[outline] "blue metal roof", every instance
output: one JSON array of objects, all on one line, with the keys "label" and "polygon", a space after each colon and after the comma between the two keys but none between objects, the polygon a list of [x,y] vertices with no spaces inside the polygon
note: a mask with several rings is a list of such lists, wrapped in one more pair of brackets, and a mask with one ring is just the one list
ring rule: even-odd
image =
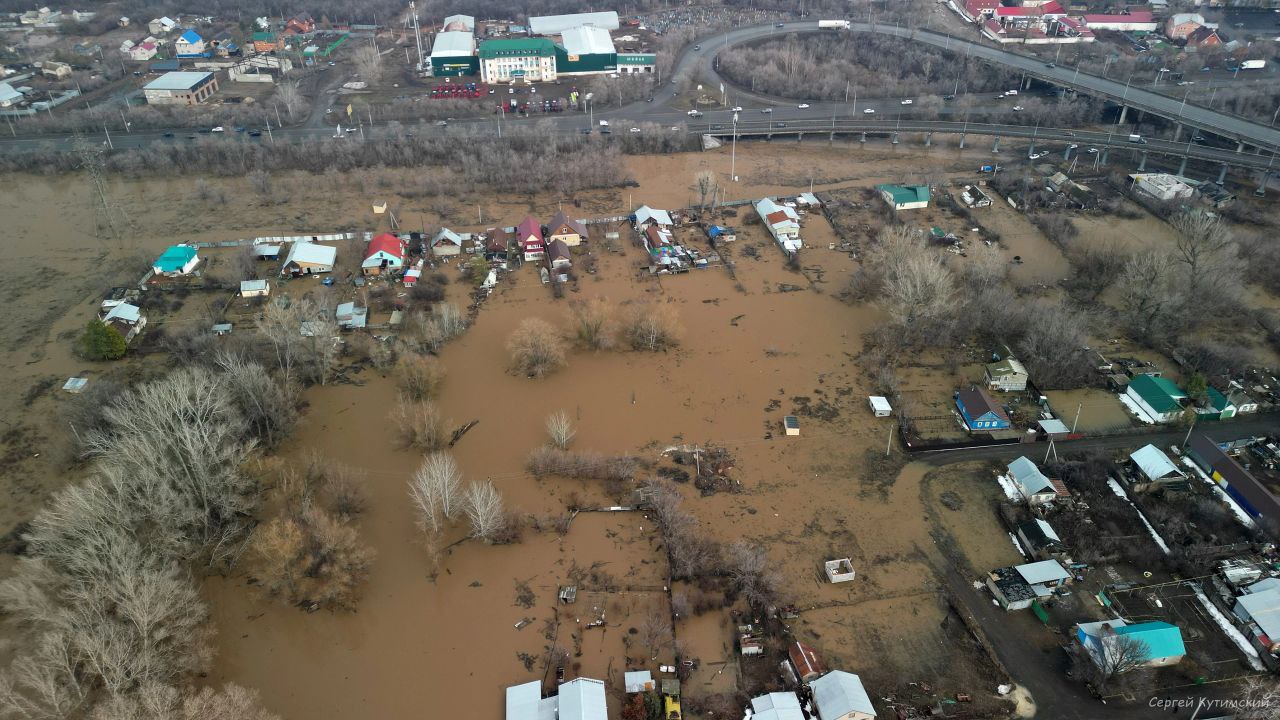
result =
[{"label": "blue metal roof", "polygon": [[1171,624],[1159,621],[1148,622],[1128,625],[1116,629],[1116,634],[1134,637],[1145,642],[1149,650],[1148,659],[1159,659],[1182,656],[1186,654],[1185,648],[1179,628]]},{"label": "blue metal roof", "polygon": [[169,247],[156,261],[154,266],[162,272],[180,272],[190,260],[196,257],[197,253],[196,248],[191,246],[176,245]]},{"label": "blue metal roof", "polygon": [[180,39],[187,43],[192,44],[200,43],[203,40],[201,36],[193,30],[188,29],[182,34]]}]

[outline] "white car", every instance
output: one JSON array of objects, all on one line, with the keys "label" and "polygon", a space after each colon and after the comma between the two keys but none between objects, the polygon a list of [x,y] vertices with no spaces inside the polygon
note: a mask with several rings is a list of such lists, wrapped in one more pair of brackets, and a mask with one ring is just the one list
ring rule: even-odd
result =
[{"label": "white car", "polygon": [[742,112],[743,108],[740,106],[733,106],[730,111],[733,112]]},{"label": "white car", "polygon": [[863,110],[864,115],[865,114],[874,114],[875,110],[871,108],[867,108]]},{"label": "white car", "polygon": [[1067,149],[1069,150],[1073,150],[1077,149],[1080,145],[1074,143],[1069,145]]},{"label": "white car", "polygon": [[1044,157],[1045,153],[1032,153],[1028,155],[1028,160],[1036,160]]},{"label": "white car", "polygon": [[1019,105],[1015,105],[1012,109],[1014,111],[1020,111],[1024,110],[1024,107]]},{"label": "white car", "polygon": [[806,103],[802,103],[797,106],[799,110],[800,109],[809,109],[810,105]]},{"label": "white car", "polygon": [[225,132],[224,127],[220,126],[216,126],[211,129],[211,132],[217,133],[221,133]]},{"label": "white car", "polygon": [[770,108],[763,108],[759,111],[763,114],[772,114],[773,112],[773,108],[769,107]]},{"label": "white car", "polygon": [[607,120],[603,120],[599,121],[599,126],[602,127],[609,127],[610,125],[609,121]]},{"label": "white car", "polygon": [[1009,90],[1004,93],[1005,95],[1010,96],[1014,96],[1018,95],[1018,90],[1014,89],[1015,90]]},{"label": "white car", "polygon": [[629,129],[630,134],[631,133],[639,133],[642,131],[637,127],[633,127]]},{"label": "white car", "polygon": [[536,94],[537,92],[536,87],[531,87],[530,89],[530,93],[532,94]]},{"label": "white car", "polygon": [[914,100],[910,99],[905,99],[900,102],[900,105],[906,106],[908,105],[912,105]]},{"label": "white car", "polygon": [[1095,154],[1099,152],[1098,148],[1092,147],[1091,147],[1086,151],[1090,154]]},{"label": "white car", "polygon": [[698,117],[703,116],[701,112],[695,109],[696,110],[689,110],[686,114],[691,117]]}]

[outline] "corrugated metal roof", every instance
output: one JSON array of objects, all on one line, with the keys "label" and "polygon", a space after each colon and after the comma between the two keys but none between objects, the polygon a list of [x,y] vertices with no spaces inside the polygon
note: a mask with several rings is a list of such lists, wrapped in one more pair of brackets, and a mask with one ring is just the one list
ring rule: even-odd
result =
[{"label": "corrugated metal roof", "polygon": [[614,54],[615,48],[607,30],[599,27],[587,26],[581,26],[565,30],[562,34],[562,44],[566,52],[571,55]]},{"label": "corrugated metal roof", "polygon": [[1156,621],[1127,625],[1116,630],[1117,636],[1129,636],[1143,641],[1148,647],[1148,659],[1159,659],[1182,656],[1186,653],[1185,648],[1179,628],[1166,622]]},{"label": "corrugated metal roof", "polygon": [[533,17],[529,18],[529,33],[536,35],[557,35],[571,28],[585,25],[589,25],[610,30],[615,30],[619,28],[619,17],[616,11],[571,14]]},{"label": "corrugated metal roof", "polygon": [[608,720],[607,706],[605,688],[603,681],[587,678],[577,678],[559,686],[559,720]]},{"label": "corrugated metal roof", "polygon": [[324,265],[332,265],[336,259],[337,248],[304,242],[292,243],[284,265],[294,262]]},{"label": "corrugated metal roof", "polygon": [[1171,474],[1184,475],[1159,448],[1152,444],[1148,444],[1131,454],[1130,458],[1149,480],[1156,480]]},{"label": "corrugated metal roof", "polygon": [[855,712],[864,713],[874,716],[875,710],[858,676],[841,670],[835,670],[811,682],[810,686],[814,694],[814,703],[821,718],[838,718]]},{"label": "corrugated metal roof", "polygon": [[194,71],[180,71],[176,72],[169,72],[144,86],[144,90],[190,90],[212,77],[212,72]]},{"label": "corrugated metal roof", "polygon": [[459,31],[449,31],[438,34],[431,50],[431,57],[447,57],[470,56],[474,55],[476,50],[475,40],[471,32]]},{"label": "corrugated metal roof", "polygon": [[1181,408],[1179,401],[1188,397],[1176,384],[1166,378],[1143,374],[1133,378],[1129,384],[1129,388],[1139,395],[1151,408],[1160,413],[1172,412]]},{"label": "corrugated metal roof", "polygon": [[1015,570],[1027,583],[1032,585],[1059,580],[1064,580],[1071,577],[1056,559],[1043,561],[1016,566]]},{"label": "corrugated metal roof", "polygon": [[443,31],[448,32],[458,31],[473,32],[475,28],[475,17],[461,14],[456,14],[444,18],[442,25]]},{"label": "corrugated metal roof", "polygon": [[1025,497],[1053,489],[1049,480],[1039,469],[1034,462],[1023,456],[1018,458],[1007,466],[1010,475],[1014,482]]}]

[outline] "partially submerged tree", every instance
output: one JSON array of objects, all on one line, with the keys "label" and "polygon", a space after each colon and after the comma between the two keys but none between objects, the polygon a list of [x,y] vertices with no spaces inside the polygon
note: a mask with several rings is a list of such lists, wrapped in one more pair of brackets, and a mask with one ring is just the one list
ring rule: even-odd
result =
[{"label": "partially submerged tree", "polygon": [[127,350],[127,344],[123,335],[116,328],[95,318],[87,324],[79,340],[79,352],[87,359],[96,361],[113,360],[123,357]]},{"label": "partially submerged tree", "polygon": [[460,513],[464,504],[461,473],[452,457],[448,453],[435,452],[425,458],[422,464],[409,481],[410,498],[415,508],[418,526],[426,533],[435,534]]},{"label": "partially submerged tree", "polygon": [[565,411],[559,410],[546,418],[546,427],[550,440],[555,447],[563,450],[567,449],[576,432],[571,419]]},{"label": "partially submerged tree", "polygon": [[482,482],[473,482],[466,488],[464,508],[471,527],[471,535],[487,542],[494,542],[506,527],[506,518],[501,497],[490,480]]},{"label": "partially submerged tree", "polygon": [[571,301],[569,309],[575,342],[584,349],[597,350],[607,350],[613,346],[613,325],[614,309],[607,298],[596,297],[583,301]]},{"label": "partially submerged tree", "polygon": [[407,397],[417,400],[424,400],[434,398],[443,384],[446,373],[445,366],[435,357],[410,353],[402,356],[396,366],[398,384]]},{"label": "partially submerged tree", "polygon": [[401,444],[406,447],[428,452],[439,450],[445,448],[449,438],[445,420],[433,402],[427,401],[415,401],[403,395],[398,401],[390,416],[396,428]]},{"label": "partially submerged tree", "polygon": [[508,338],[507,348],[510,355],[512,372],[534,378],[540,378],[555,371],[565,364],[566,355],[564,342],[554,327],[549,323],[539,318],[526,318]]},{"label": "partially submerged tree", "polygon": [[671,348],[676,346],[680,343],[681,328],[676,310],[671,305],[642,303],[630,307],[623,322],[622,335],[633,350],[654,352]]}]

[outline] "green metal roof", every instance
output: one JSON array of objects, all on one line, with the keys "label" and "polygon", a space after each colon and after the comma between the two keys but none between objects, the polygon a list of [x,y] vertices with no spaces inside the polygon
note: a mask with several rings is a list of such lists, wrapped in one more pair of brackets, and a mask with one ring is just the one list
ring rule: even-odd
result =
[{"label": "green metal roof", "polygon": [[1189,397],[1176,384],[1166,378],[1147,375],[1140,375],[1132,379],[1129,385],[1151,408],[1160,413],[1172,412],[1181,408],[1180,400]]},{"label": "green metal roof", "polygon": [[1207,387],[1206,398],[1210,406],[1215,410],[1222,413],[1233,405],[1223,394],[1212,387]]},{"label": "green metal roof", "polygon": [[903,204],[917,202],[929,202],[930,198],[930,192],[928,186],[906,186],[887,184],[875,185],[876,189],[887,193],[892,197],[895,204]]},{"label": "green metal roof", "polygon": [[257,42],[276,42],[276,35],[272,32],[259,31],[252,33],[251,40]]},{"label": "green metal roof", "polygon": [[542,57],[550,57],[555,55],[555,44],[548,38],[520,38],[518,39],[506,39],[490,40],[482,42],[479,48],[479,58],[488,59],[500,57],[522,57],[532,55]]}]

